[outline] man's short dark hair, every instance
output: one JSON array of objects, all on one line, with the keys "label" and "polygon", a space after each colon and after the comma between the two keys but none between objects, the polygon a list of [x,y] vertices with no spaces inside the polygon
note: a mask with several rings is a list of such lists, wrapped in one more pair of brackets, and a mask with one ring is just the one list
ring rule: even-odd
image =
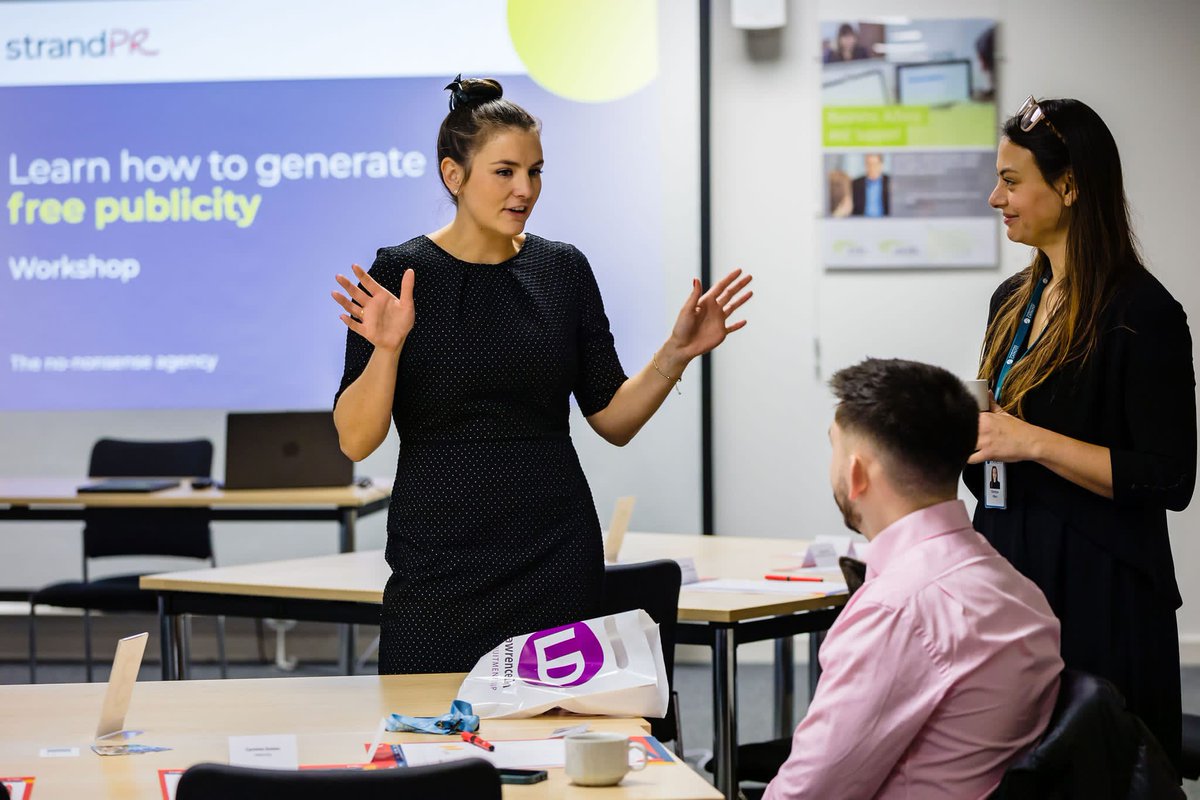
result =
[{"label": "man's short dark hair", "polygon": [[839,402],[834,417],[843,430],[868,437],[885,453],[895,473],[888,478],[900,488],[928,494],[952,490],[977,441],[979,411],[973,398],[962,381],[945,369],[914,361],[869,358],[861,363],[838,371],[831,379],[830,386]]}]

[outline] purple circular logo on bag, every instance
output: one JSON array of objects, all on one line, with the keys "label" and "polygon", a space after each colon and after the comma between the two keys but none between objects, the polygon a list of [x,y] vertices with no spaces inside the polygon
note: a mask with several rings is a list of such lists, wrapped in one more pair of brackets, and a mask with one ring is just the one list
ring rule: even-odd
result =
[{"label": "purple circular logo on bag", "polygon": [[579,622],[549,629],[530,635],[526,641],[518,658],[517,673],[520,678],[531,683],[562,687],[576,686],[587,682],[599,672],[604,663],[604,651],[595,634],[588,625]]}]

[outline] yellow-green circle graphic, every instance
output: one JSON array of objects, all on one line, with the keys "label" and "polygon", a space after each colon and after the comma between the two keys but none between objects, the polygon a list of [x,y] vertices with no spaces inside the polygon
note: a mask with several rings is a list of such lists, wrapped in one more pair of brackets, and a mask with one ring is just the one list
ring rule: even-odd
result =
[{"label": "yellow-green circle graphic", "polygon": [[532,79],[545,89],[568,99],[583,102],[607,102],[627,96],[646,86],[657,74],[657,12],[655,0],[508,0],[508,24],[512,43]]}]

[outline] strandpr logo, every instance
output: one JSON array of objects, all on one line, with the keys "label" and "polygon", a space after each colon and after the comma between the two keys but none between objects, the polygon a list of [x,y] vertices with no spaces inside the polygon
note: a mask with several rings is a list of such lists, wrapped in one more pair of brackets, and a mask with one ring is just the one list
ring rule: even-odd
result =
[{"label": "strandpr logo", "polygon": [[5,42],[5,59],[9,61],[58,60],[77,58],[86,59],[100,59],[121,56],[157,56],[159,51],[148,46],[150,32],[148,28],[129,29],[113,27],[91,36],[39,37],[28,35],[23,37],[10,39]]},{"label": "strandpr logo", "polygon": [[590,627],[581,621],[572,624],[541,631],[529,636],[518,658],[517,673],[519,678],[531,683],[563,687],[577,686],[592,679],[602,668],[604,660],[603,647]]}]

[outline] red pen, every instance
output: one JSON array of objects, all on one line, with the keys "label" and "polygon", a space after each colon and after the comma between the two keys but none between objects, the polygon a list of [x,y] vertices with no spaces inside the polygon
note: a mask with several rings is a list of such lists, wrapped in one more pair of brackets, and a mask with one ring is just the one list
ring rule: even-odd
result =
[{"label": "red pen", "polygon": [[461,737],[464,741],[488,751],[495,751],[495,746],[478,735],[474,733],[465,731],[461,733]]},{"label": "red pen", "polygon": [[800,576],[773,574],[768,574],[764,576],[766,580],[805,582],[822,582],[825,578],[818,576]]}]

